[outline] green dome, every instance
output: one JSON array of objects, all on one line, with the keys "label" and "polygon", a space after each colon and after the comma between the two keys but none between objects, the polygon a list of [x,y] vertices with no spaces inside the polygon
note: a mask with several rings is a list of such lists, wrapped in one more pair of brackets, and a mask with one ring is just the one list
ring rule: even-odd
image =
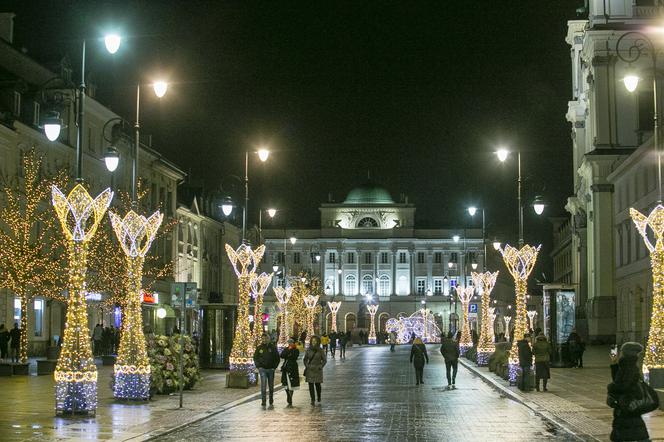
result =
[{"label": "green dome", "polygon": [[345,204],[395,204],[389,192],[385,189],[379,186],[369,183],[367,183],[350,191],[344,203]]}]

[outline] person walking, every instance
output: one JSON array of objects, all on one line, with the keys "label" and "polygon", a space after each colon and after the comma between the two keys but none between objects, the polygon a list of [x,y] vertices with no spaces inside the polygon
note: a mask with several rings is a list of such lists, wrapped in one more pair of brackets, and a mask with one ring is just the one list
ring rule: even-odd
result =
[{"label": "person walking", "polygon": [[[631,413],[621,408],[621,404],[626,404],[639,397],[634,398],[634,390],[638,390],[639,383],[643,382],[641,372],[638,362],[644,346],[635,342],[627,342],[622,345],[620,352],[620,357],[612,355],[611,373],[613,381],[607,386],[608,395],[607,404],[613,409],[612,431],[610,435],[610,441],[645,441],[650,440],[647,428],[640,413]],[[656,407],[659,403],[655,395]]]},{"label": "person walking", "polygon": [[341,333],[339,337],[339,341],[340,359],[346,359],[346,348],[348,340],[347,334],[345,333]]},{"label": "person walking", "polygon": [[389,335],[389,337],[390,351],[393,352],[395,351],[396,339],[396,333],[394,332],[390,332]]},{"label": "person walking", "polygon": [[429,364],[429,360],[426,347],[423,343],[421,339],[418,337],[415,339],[411,348],[410,358],[410,362],[414,364],[416,375],[416,385],[423,384],[423,371],[425,363]]},{"label": "person walking", "polygon": [[521,369],[521,382],[519,387],[522,391],[526,391],[530,389],[529,380],[531,371],[533,354],[529,342],[530,335],[526,333],[523,338],[517,341],[517,345],[519,360],[519,365]]},{"label": "person walking", "polygon": [[545,335],[541,332],[537,336],[535,342],[532,347],[532,352],[535,359],[535,374],[536,390],[540,392],[540,378],[542,381],[543,387],[543,391],[547,392],[547,383],[550,376],[550,356],[552,349],[551,345],[547,340]]},{"label": "person walking", "polygon": [[583,354],[585,350],[585,344],[580,336],[574,327],[568,338],[568,345],[570,356],[572,360],[572,367],[583,368]]},{"label": "person walking", "polygon": [[329,336],[330,340],[330,351],[332,358],[335,358],[335,353],[336,353],[338,334],[334,331],[332,331]]},{"label": "person walking", "polygon": [[330,340],[327,334],[328,333],[323,333],[323,335],[321,337],[321,344],[327,358],[327,355],[329,347],[329,342]]},{"label": "person walking", "polygon": [[310,343],[309,347],[305,353],[303,360],[305,367],[304,375],[309,387],[310,398],[312,407],[315,405],[315,398],[320,404],[321,400],[321,385],[323,382],[323,367],[326,365],[327,359],[325,354],[320,346],[320,338],[314,334],[310,339]]},{"label": "person walking", "polygon": [[274,379],[275,369],[279,366],[280,358],[277,348],[271,340],[269,334],[263,332],[261,344],[256,349],[253,356],[254,362],[259,371],[261,388],[261,406],[266,407],[266,390],[269,386],[269,405],[273,406]]},{"label": "person walking", "polygon": [[292,400],[294,391],[298,390],[300,385],[299,370],[297,360],[299,356],[299,351],[296,346],[295,342],[292,338],[288,340],[288,346],[282,351],[280,356],[284,361],[281,367],[281,384],[285,387],[287,398],[288,408],[292,408]]},{"label": "person walking", "polygon": [[13,329],[9,333],[9,337],[11,341],[10,347],[12,353],[11,358],[12,356],[12,362],[19,363],[20,345],[20,335],[21,333],[17,323],[15,323]]},{"label": "person walking", "polygon": [[362,330],[360,330],[358,334],[359,338],[359,345],[362,346],[364,342],[364,331]]},{"label": "person walking", "polygon": [[8,344],[10,339],[9,332],[6,328],[4,324],[0,324],[0,361],[3,361],[8,358]]},{"label": "person walking", "polygon": [[99,322],[95,327],[93,331],[93,338],[94,346],[93,351],[95,356],[99,356],[102,352],[103,327]]},{"label": "person walking", "polygon": [[458,369],[458,359],[460,354],[459,343],[453,339],[453,335],[450,331],[445,339],[444,337],[440,349],[440,351],[445,360],[446,372],[446,376],[448,384],[447,389],[455,389],[455,381]]}]

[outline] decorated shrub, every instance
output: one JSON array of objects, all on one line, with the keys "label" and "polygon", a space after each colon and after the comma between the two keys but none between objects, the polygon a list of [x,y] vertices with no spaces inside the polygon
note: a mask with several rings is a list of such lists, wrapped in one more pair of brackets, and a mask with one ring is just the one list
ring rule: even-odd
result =
[{"label": "decorated shrub", "polygon": [[[151,380],[151,390],[158,394],[168,394],[179,390],[180,335],[169,336],[157,335],[148,337],[147,344],[152,373]],[[198,357],[190,337],[184,336],[184,351],[183,355],[184,365],[183,371],[184,385],[185,390],[193,388],[197,382],[201,380]]]}]

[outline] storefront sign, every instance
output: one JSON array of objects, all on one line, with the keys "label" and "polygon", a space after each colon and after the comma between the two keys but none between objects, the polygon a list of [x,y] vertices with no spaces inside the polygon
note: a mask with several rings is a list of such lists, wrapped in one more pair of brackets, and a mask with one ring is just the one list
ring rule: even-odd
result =
[{"label": "storefront sign", "polygon": [[143,291],[141,294],[142,301],[143,303],[152,304],[157,304],[158,302],[158,293],[154,292]]}]

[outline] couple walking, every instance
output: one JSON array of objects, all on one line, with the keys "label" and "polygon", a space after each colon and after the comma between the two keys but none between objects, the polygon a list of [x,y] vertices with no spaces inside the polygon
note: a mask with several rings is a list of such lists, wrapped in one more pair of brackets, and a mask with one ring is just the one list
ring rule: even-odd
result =
[{"label": "couple walking", "polygon": [[[443,339],[440,350],[445,360],[447,383],[448,381],[447,389],[455,389],[455,382],[458,369],[458,359],[460,354],[458,341],[453,339],[453,334],[449,333],[447,337]],[[429,363],[428,353],[426,347],[420,338],[416,337],[411,348],[410,361],[414,365],[416,374],[416,385],[423,384],[423,371],[425,363]]]}]

